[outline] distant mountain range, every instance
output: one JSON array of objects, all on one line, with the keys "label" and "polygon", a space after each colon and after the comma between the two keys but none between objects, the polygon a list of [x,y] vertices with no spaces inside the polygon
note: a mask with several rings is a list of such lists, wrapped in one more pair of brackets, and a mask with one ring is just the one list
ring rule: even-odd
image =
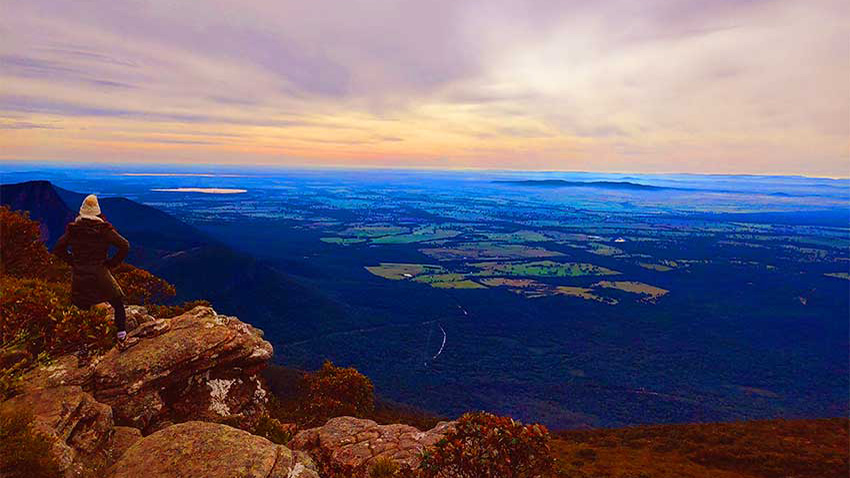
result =
[{"label": "distant mountain range", "polygon": [[606,189],[633,190],[664,190],[673,188],[660,187],[625,181],[571,181],[556,179],[547,179],[545,180],[499,180],[493,181],[494,183],[533,187],[548,188],[579,187]]},{"label": "distant mountain range", "polygon": [[[158,209],[123,198],[98,198],[104,215],[131,242],[131,254],[128,259],[131,264],[144,268],[174,284],[178,293],[177,300],[208,299],[220,313],[235,315],[262,328],[273,337],[287,337],[295,330],[301,336],[319,328],[323,320],[340,320],[344,315],[344,306],[330,299],[319,289],[244,253],[235,251],[199,230]],[[65,225],[76,217],[75,211],[86,195],[59,188],[47,181],[32,181],[18,184],[0,185],[0,203],[16,210],[28,211],[31,218],[42,223],[42,236],[50,248],[65,230]]]}]

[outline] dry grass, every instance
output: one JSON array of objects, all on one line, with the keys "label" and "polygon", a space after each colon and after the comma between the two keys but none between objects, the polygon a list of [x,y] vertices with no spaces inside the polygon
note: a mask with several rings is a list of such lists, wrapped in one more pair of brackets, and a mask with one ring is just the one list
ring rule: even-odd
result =
[{"label": "dry grass", "polygon": [[660,425],[616,429],[561,432],[552,443],[553,452],[558,460],[561,477],[578,477],[704,478],[846,478],[850,472],[848,465],[848,419],[815,419],[811,420],[772,420],[717,424]]}]

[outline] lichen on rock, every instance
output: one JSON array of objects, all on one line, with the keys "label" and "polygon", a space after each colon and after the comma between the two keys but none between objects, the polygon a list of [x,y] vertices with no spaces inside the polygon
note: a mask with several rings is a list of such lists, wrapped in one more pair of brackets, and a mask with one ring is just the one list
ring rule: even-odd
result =
[{"label": "lichen on rock", "polygon": [[334,469],[346,470],[351,473],[365,476],[368,468],[381,458],[388,458],[409,469],[418,468],[421,452],[443,438],[454,427],[454,422],[441,422],[430,430],[423,432],[411,426],[401,424],[379,425],[372,420],[349,417],[337,417],[329,420],[323,426],[299,432],[289,444],[294,449],[307,451],[324,465]]},{"label": "lichen on rock", "polygon": [[228,426],[214,423],[193,421],[171,426],[148,436],[132,445],[106,475],[109,478],[134,478],[142,476],[160,478],[196,477],[237,478],[320,478],[311,459],[304,454],[296,453],[281,445],[277,445],[265,439]]},{"label": "lichen on rock", "polygon": [[232,317],[218,315],[211,307],[199,306],[177,317],[145,322],[129,335],[139,339],[138,343],[126,351],[113,350],[107,353],[94,369],[94,394],[97,399],[112,406],[120,423],[154,431],[160,421],[183,421],[195,419],[216,419],[233,415],[250,414],[261,405],[256,397],[265,397],[265,391],[257,392],[263,386],[255,377],[272,355],[272,348],[256,329]]},{"label": "lichen on rock", "polygon": [[[136,447],[144,433],[153,435],[175,428],[171,452],[179,454],[204,449],[203,443],[226,443],[232,446],[231,457],[217,451],[218,461],[195,462],[196,457],[188,457],[180,465],[182,470],[209,467],[210,474],[171,474],[166,470],[159,475],[144,467],[120,476],[206,476],[215,477],[244,476],[317,478],[307,456],[248,433],[219,424],[194,422],[188,427],[173,424],[195,420],[249,419],[262,413],[268,394],[258,374],[272,356],[272,348],[259,330],[234,318],[219,315],[210,307],[200,306],[172,319],[154,319],[141,307],[127,308],[135,326],[130,335],[140,341],[125,351],[114,349],[83,364],[73,355],[62,356],[25,374],[18,394],[0,405],[32,409],[35,418],[34,427],[52,442],[51,453],[65,471],[66,477],[97,476]],[[234,474],[232,464],[241,462],[235,455],[242,453],[260,459],[258,474]],[[147,456],[152,461],[167,460],[168,452],[162,454]],[[242,468],[253,469],[249,462]]]}]

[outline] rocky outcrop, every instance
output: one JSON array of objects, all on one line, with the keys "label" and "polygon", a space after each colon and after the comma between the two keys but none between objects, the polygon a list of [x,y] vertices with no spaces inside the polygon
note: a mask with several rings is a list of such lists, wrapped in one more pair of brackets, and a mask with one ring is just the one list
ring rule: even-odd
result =
[{"label": "rocky outcrop", "polygon": [[[248,419],[263,408],[267,393],[257,374],[272,355],[272,346],[262,338],[262,332],[232,317],[219,315],[210,307],[198,307],[173,319],[153,319],[142,307],[128,308],[128,323],[138,325],[129,335],[138,339],[136,345],[122,351],[115,349],[82,365],[74,355],[63,356],[24,375],[18,394],[0,405],[31,410],[35,418],[35,427],[52,441],[51,452],[66,471],[66,477],[99,476],[136,445],[142,436],[176,423],[192,420]],[[175,443],[189,445],[188,451],[202,449],[206,442],[232,445],[234,454],[245,453],[273,464],[267,470],[261,462],[256,469],[267,474],[231,475],[229,459],[239,464],[237,457],[218,460],[216,473],[160,476],[276,476],[297,477],[290,471],[307,470],[308,459],[298,458],[287,449],[245,432],[214,423],[175,428],[182,433]],[[128,476],[153,476],[145,470]],[[189,436],[200,429],[200,439]],[[315,477],[305,471],[304,478]],[[275,474],[286,468],[287,474]],[[161,457],[149,456],[154,462]]]},{"label": "rocky outcrop", "polygon": [[20,387],[23,392],[30,392],[48,388],[67,386],[77,386],[90,389],[94,372],[93,367],[87,366],[80,367],[78,357],[71,355],[65,355],[53,360],[49,365],[36,368],[23,376]]},{"label": "rocky outcrop", "polygon": [[124,352],[114,348],[93,365],[91,388],[96,399],[111,406],[119,423],[151,431],[173,422],[192,420],[215,420],[254,412],[266,400],[266,392],[257,375],[272,355],[272,346],[262,338],[261,331],[235,318],[219,315],[211,307],[198,307],[175,318],[143,321],[129,336],[140,341]]},{"label": "rocky outcrop", "polygon": [[411,426],[398,424],[390,425],[379,425],[371,420],[348,417],[331,418],[324,426],[303,431],[297,434],[289,444],[292,448],[307,451],[329,469],[344,470],[353,476],[366,474],[377,458],[385,457],[414,469],[418,467],[421,452],[441,439],[453,428],[453,422],[442,422],[429,431],[423,432]]},{"label": "rocky outcrop", "polygon": [[171,426],[148,436],[132,445],[105,476],[112,478],[206,478],[319,478],[313,463],[304,453],[291,451],[287,448],[246,432],[223,425],[206,422],[188,422]]},{"label": "rocky outcrop", "polygon": [[35,418],[34,425],[36,430],[50,439],[52,446],[50,451],[66,472],[66,477],[91,476],[92,473],[111,465],[124,450],[141,437],[139,430],[114,426],[111,407],[98,402],[78,386],[58,386],[49,388],[31,390],[7,400],[2,406],[30,410]]}]

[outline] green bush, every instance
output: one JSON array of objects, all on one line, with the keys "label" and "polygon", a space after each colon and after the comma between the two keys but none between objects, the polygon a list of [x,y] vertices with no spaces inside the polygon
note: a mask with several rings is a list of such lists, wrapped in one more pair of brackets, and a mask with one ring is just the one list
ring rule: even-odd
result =
[{"label": "green bush", "polygon": [[50,361],[48,354],[44,353],[34,357],[27,349],[27,345],[32,341],[24,333],[16,338],[0,345],[0,403],[15,394],[22,378],[24,373],[31,368],[40,365],[49,365]]},{"label": "green bush", "polygon": [[59,465],[53,458],[50,452],[51,444],[48,439],[34,430],[33,423],[33,416],[30,411],[19,407],[13,407],[8,404],[0,404],[0,476],[7,478],[60,478],[64,475]]},{"label": "green bush", "polygon": [[541,425],[524,425],[508,417],[501,417],[481,412],[464,414],[457,422],[455,430],[449,433],[431,449],[424,452],[420,466],[421,475],[425,478],[530,478],[544,476],[551,471],[553,463],[549,447],[550,436],[547,429]]},{"label": "green bush", "polygon": [[295,426],[288,426],[277,419],[272,417],[268,414],[262,414],[256,421],[251,432],[256,435],[261,436],[277,444],[287,445],[294,435]]},{"label": "green bush", "polygon": [[394,461],[385,457],[382,457],[375,460],[369,471],[369,478],[399,478],[400,466]]}]

